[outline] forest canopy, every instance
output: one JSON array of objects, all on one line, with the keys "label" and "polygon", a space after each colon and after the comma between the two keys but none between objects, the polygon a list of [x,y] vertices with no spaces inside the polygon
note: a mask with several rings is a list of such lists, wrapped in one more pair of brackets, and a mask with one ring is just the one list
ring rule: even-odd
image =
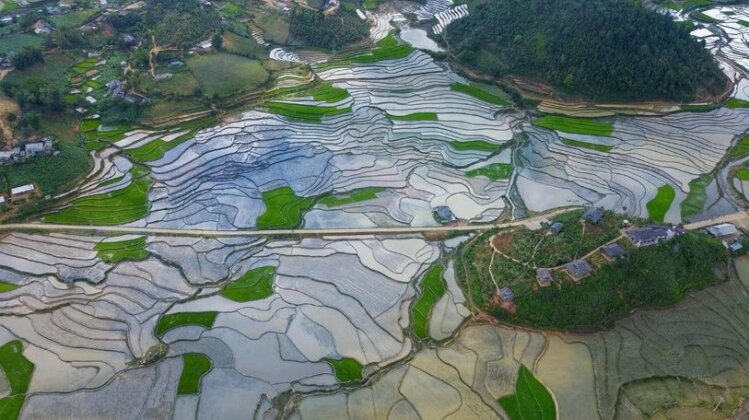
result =
[{"label": "forest canopy", "polygon": [[347,44],[361,40],[367,37],[369,33],[368,24],[353,12],[342,10],[330,15],[326,15],[319,11],[308,10],[302,7],[296,7],[292,10],[290,22],[290,33],[296,43],[303,45],[336,50]]},{"label": "forest canopy", "polygon": [[568,94],[602,100],[644,100],[663,99],[683,101],[720,93],[726,87],[726,78],[701,41],[692,38],[687,28],[676,23],[669,17],[647,9],[638,2],[623,0],[504,0],[481,3],[466,17],[448,25],[445,35],[451,53],[459,63],[483,74],[495,77],[514,75],[548,83]]}]

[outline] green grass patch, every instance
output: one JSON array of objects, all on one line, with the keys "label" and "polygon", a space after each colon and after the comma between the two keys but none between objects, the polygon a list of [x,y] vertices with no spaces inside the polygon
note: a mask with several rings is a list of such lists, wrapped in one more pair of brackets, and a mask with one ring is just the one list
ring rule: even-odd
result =
[{"label": "green grass patch", "polygon": [[11,0],[6,0],[2,2],[3,6],[0,10],[0,12],[6,13],[14,10],[20,7],[21,6],[17,3],[16,3]]},{"label": "green grass patch", "polygon": [[453,141],[449,144],[453,149],[461,151],[468,150],[478,151],[495,152],[501,149],[501,146],[482,140],[471,140],[469,141]]},{"label": "green grass patch", "polygon": [[188,132],[168,142],[161,139],[154,140],[146,144],[133,149],[126,150],[126,152],[135,162],[142,163],[151,161],[161,159],[167,151],[177,146],[187,140],[193,138],[198,131],[203,128],[213,124],[218,120],[213,116],[208,116],[181,124],[177,130],[189,130]]},{"label": "green grass patch", "polygon": [[596,121],[592,119],[567,117],[561,116],[546,116],[533,120],[533,124],[539,127],[570,133],[587,135],[610,136],[613,131],[613,124],[611,123]]},{"label": "green grass patch", "polygon": [[162,95],[178,97],[190,97],[195,96],[196,92],[201,89],[201,85],[192,73],[188,71],[172,72],[172,77],[162,80],[156,80],[151,77],[143,77],[138,85],[139,89],[151,95]]},{"label": "green grass patch", "polygon": [[483,176],[495,181],[501,179],[509,179],[512,173],[513,169],[513,165],[509,164],[501,163],[495,163],[482,167],[472,170],[466,172],[466,176],[470,177]]},{"label": "green grass patch", "polygon": [[117,263],[123,261],[138,261],[147,258],[150,254],[146,249],[146,237],[140,237],[129,240],[113,242],[100,242],[93,247],[97,252],[97,256],[102,260],[109,263]]},{"label": "green grass patch", "polygon": [[[79,60],[78,56],[68,51],[44,52],[44,62],[35,64],[27,69],[21,70],[15,70],[9,73],[3,80],[9,83],[16,84],[21,83],[24,79],[33,77],[42,79],[52,82],[61,86],[65,86],[68,82],[68,69]],[[0,50],[7,39],[3,37],[0,43]]]},{"label": "green grass patch", "polygon": [[737,173],[737,178],[742,181],[746,181],[749,180],[749,169],[747,168],[741,168]]},{"label": "green grass patch", "polygon": [[188,58],[186,63],[199,83],[204,94],[209,97],[216,95],[220,97],[229,96],[243,92],[258,89],[268,80],[269,74],[262,65],[260,61],[250,59],[236,55],[225,53],[214,53],[205,55],[196,55]]},{"label": "green grass patch", "polygon": [[96,131],[99,127],[101,123],[102,122],[98,119],[85,119],[80,123],[79,127],[79,131],[82,132],[87,132]]},{"label": "green grass patch", "polygon": [[308,90],[302,92],[295,96],[302,97],[312,96],[315,101],[324,101],[328,103],[336,103],[350,97],[349,93],[346,89],[335,87],[329,82],[325,82],[320,85]]},{"label": "green grass patch", "polygon": [[375,187],[368,187],[366,188],[359,189],[343,194],[327,194],[319,198],[318,202],[330,208],[337,207],[352,203],[370,200],[376,198],[378,193],[385,191],[385,188]]},{"label": "green grass patch", "polygon": [[200,393],[200,385],[201,379],[212,369],[212,360],[207,356],[200,353],[187,353],[183,355],[183,368],[178,385],[177,395],[196,395]]},{"label": "green grass patch", "polygon": [[726,101],[726,102],[725,106],[730,109],[745,108],[749,108],[749,101],[744,100],[736,98],[731,98]]},{"label": "green grass patch", "polygon": [[26,47],[41,48],[43,43],[43,38],[39,36],[25,33],[14,33],[2,37],[0,44],[0,54],[5,55],[11,52],[17,52]]},{"label": "green grass patch", "polygon": [[695,12],[691,14],[691,17],[696,20],[703,23],[716,23],[720,22],[720,21],[716,19],[709,16],[702,12]]},{"label": "green grass patch", "polygon": [[685,200],[681,204],[681,213],[682,219],[699,214],[703,209],[706,198],[706,193],[705,191],[707,187],[712,181],[712,177],[708,175],[703,175],[689,182],[690,190]]},{"label": "green grass patch", "polygon": [[741,19],[740,19],[736,22],[742,26],[747,27],[749,27],[749,21]]},{"label": "green grass patch", "polygon": [[508,101],[504,98],[488,92],[475,86],[455,82],[450,85],[451,90],[468,95],[483,101],[489,103],[496,105],[507,105]]},{"label": "green grass patch", "polygon": [[565,138],[561,138],[562,143],[566,145],[579,148],[583,148],[595,150],[601,152],[606,153],[610,152],[613,148],[613,146],[607,145],[598,144],[586,142]]},{"label": "green grass patch", "polygon": [[266,207],[265,212],[258,217],[256,224],[257,228],[269,228],[273,229],[284,228],[293,228],[300,225],[303,213],[314,205],[315,197],[298,197],[290,187],[281,187],[263,193],[262,197]]},{"label": "green grass patch", "polygon": [[229,52],[250,58],[260,57],[264,56],[266,49],[265,47],[258,44],[251,38],[243,36],[227,31],[224,35],[222,48]]},{"label": "green grass patch", "polygon": [[390,33],[383,39],[378,42],[375,49],[369,54],[358,55],[351,58],[350,61],[354,63],[370,63],[385,60],[390,60],[404,58],[411,54],[414,50],[414,48],[407,44],[402,44],[398,42],[392,33]]},{"label": "green grass patch", "polygon": [[418,112],[414,113],[402,115],[394,115],[387,112],[387,117],[392,121],[438,121],[438,114],[433,112]]},{"label": "green grass patch", "polygon": [[429,337],[429,322],[432,309],[435,304],[445,294],[445,286],[442,278],[443,266],[437,263],[427,271],[421,282],[421,294],[411,307],[412,329],[415,336],[419,339],[425,339]]},{"label": "green grass patch", "polygon": [[3,293],[12,291],[18,288],[19,287],[14,284],[9,283],[2,281],[0,281],[0,293]]},{"label": "green grass patch", "polygon": [[31,183],[35,184],[44,195],[59,192],[88,171],[90,163],[88,155],[84,149],[67,143],[59,142],[57,146],[61,152],[58,156],[46,155],[35,157],[18,164],[0,166],[0,180],[5,179],[7,185],[14,187]]},{"label": "green grass patch", "polygon": [[320,106],[280,102],[268,102],[264,105],[270,112],[284,116],[289,118],[311,122],[321,122],[323,117],[340,115],[351,112],[351,108],[338,108],[331,106]]},{"label": "green grass patch", "polygon": [[332,366],[335,373],[335,375],[339,382],[343,383],[353,381],[361,380],[363,377],[362,373],[363,367],[359,362],[352,358],[348,358],[336,359],[326,358],[325,361]]},{"label": "green grass patch", "polygon": [[519,370],[515,388],[515,394],[499,398],[498,402],[507,413],[511,420],[524,420],[528,419],[541,420],[556,420],[556,407],[552,395],[544,385],[540,383],[524,365],[521,365]]},{"label": "green grass patch", "polygon": [[24,403],[26,393],[33,374],[35,366],[23,354],[23,343],[17,339],[0,346],[0,368],[2,368],[10,385],[10,392],[9,396],[0,399],[0,418],[5,419],[17,419],[19,416]]},{"label": "green grass patch", "polygon": [[84,10],[69,12],[64,14],[51,17],[50,20],[53,26],[58,27],[64,26],[79,27],[85,22],[92,16],[96,13],[95,9],[82,9]]},{"label": "green grass patch", "polygon": [[732,159],[736,159],[744,156],[749,154],[749,136],[745,136],[738,141],[735,147],[730,150],[729,154]]},{"label": "green grass patch", "polygon": [[264,39],[269,42],[283,45],[286,44],[289,38],[289,32],[290,26],[286,17],[276,10],[271,10],[264,13],[255,19],[254,23],[264,31]]},{"label": "green grass patch", "polygon": [[707,112],[712,111],[718,108],[720,106],[713,104],[685,104],[680,106],[680,110],[687,112]]},{"label": "green grass patch", "polygon": [[646,204],[650,218],[657,222],[663,222],[665,215],[668,211],[675,197],[675,192],[672,186],[668,185],[664,185],[659,188],[656,196]]},{"label": "green grass patch", "polygon": [[207,312],[187,312],[170,314],[162,316],[159,320],[156,326],[155,331],[156,336],[160,338],[168,331],[175,328],[187,325],[193,325],[205,327],[206,329],[210,329],[213,325],[217,316],[217,312],[213,311]]},{"label": "green grass patch", "polygon": [[152,181],[147,177],[140,177],[132,181],[130,185],[122,189],[76,200],[68,207],[63,208],[58,212],[45,215],[44,220],[49,223],[68,224],[101,225],[117,225],[132,222],[146,216],[148,212],[148,201],[147,197]]},{"label": "green grass patch", "polygon": [[273,294],[273,280],[276,272],[276,268],[271,266],[257,268],[249,271],[239,278],[229,283],[221,290],[220,295],[236,302],[246,302],[263,299]]}]

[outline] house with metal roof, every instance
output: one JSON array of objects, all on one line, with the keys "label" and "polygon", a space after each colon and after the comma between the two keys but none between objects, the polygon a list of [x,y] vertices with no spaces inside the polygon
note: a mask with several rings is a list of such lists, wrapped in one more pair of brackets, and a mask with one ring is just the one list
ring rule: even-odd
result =
[{"label": "house with metal roof", "polygon": [[738,231],[734,224],[728,223],[725,223],[717,225],[711,226],[707,228],[708,233],[717,238],[722,238],[738,234]]},{"label": "house with metal roof", "polygon": [[515,297],[514,292],[509,287],[505,287],[500,289],[500,294],[499,292],[501,299],[505,302],[513,302]]},{"label": "house with metal roof", "polygon": [[586,210],[582,216],[582,219],[589,222],[593,224],[598,224],[603,218],[603,213],[601,209],[595,207],[591,207]]},{"label": "house with metal roof", "polygon": [[593,268],[587,261],[580,259],[572,261],[564,266],[565,271],[571,276],[573,280],[578,281],[592,274],[595,270]]},{"label": "house with metal roof", "polygon": [[563,223],[559,222],[555,222],[549,226],[548,233],[552,235],[554,235],[558,234],[562,231],[564,227]]},{"label": "house with metal roof", "polygon": [[553,281],[553,277],[550,270],[545,268],[539,268],[536,272],[536,278],[538,283],[540,287],[546,287],[551,285]]},{"label": "house with metal roof", "polygon": [[35,190],[35,186],[32,184],[27,184],[22,186],[11,188],[11,201],[15,201],[29,198],[29,197]]},{"label": "house with metal roof", "polygon": [[627,233],[628,240],[636,247],[642,247],[654,245],[671,239],[677,234],[674,230],[668,227],[660,226],[650,226],[648,227],[630,229]]},{"label": "house with metal roof", "polygon": [[618,244],[612,243],[613,244],[608,244],[601,247],[600,251],[603,256],[609,261],[613,261],[618,259],[625,258],[628,254],[624,248]]}]

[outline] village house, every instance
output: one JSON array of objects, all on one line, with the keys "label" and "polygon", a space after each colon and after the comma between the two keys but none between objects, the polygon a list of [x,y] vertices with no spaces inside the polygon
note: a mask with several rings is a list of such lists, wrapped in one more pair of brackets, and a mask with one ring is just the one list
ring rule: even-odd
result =
[{"label": "village house", "polygon": [[567,273],[574,281],[578,281],[592,274],[594,270],[587,261],[581,259],[575,260],[565,265],[564,268]]},{"label": "village house", "polygon": [[514,293],[511,288],[508,287],[500,288],[499,295],[503,302],[511,303],[514,302],[515,297]]},{"label": "village house", "polygon": [[676,231],[670,227],[658,226],[648,226],[650,227],[638,228],[634,228],[627,231],[627,239],[636,247],[642,247],[649,246],[672,239],[676,235]]},{"label": "village house", "polygon": [[561,222],[555,222],[549,226],[548,232],[550,235],[554,235],[558,234],[563,230],[564,226]]},{"label": "village house", "polygon": [[711,226],[707,228],[707,232],[716,238],[722,239],[738,235],[738,231],[734,224],[728,223],[725,223],[717,225]]},{"label": "village house", "polygon": [[17,187],[11,189],[11,201],[14,202],[21,200],[25,200],[29,198],[33,194],[35,190],[35,186],[32,184],[28,184]]},{"label": "village house", "polygon": [[586,210],[582,216],[582,219],[589,222],[593,224],[598,224],[603,218],[603,213],[600,209],[595,207],[591,207]]},{"label": "village house", "polygon": [[628,253],[621,245],[614,243],[612,244],[608,244],[603,246],[600,250],[601,254],[609,261],[613,261],[619,259],[627,257]]},{"label": "village house", "polygon": [[33,32],[38,35],[47,34],[51,33],[53,31],[53,27],[46,22],[42,20],[37,20],[32,26]]},{"label": "village house", "polygon": [[536,270],[536,278],[538,283],[540,287],[545,287],[550,286],[553,281],[553,278],[549,269],[541,268]]}]

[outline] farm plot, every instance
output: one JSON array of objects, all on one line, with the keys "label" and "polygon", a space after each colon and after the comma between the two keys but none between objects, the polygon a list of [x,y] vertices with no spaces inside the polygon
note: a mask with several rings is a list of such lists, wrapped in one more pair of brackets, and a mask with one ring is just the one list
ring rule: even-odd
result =
[{"label": "farm plot", "polygon": [[[614,121],[614,131],[605,137],[589,135],[575,136],[572,140],[594,144],[604,153],[591,152],[570,143],[556,133],[525,125],[525,131],[530,141],[519,152],[517,189],[526,206],[535,211],[576,203],[595,205],[645,218],[649,216],[648,202],[653,202],[656,220],[662,217],[665,222],[679,223],[682,219],[681,205],[691,190],[689,183],[706,173],[711,173],[726,152],[734,136],[742,132],[748,115],[745,109],[723,109],[703,113],[680,113],[661,117],[645,118],[620,117]],[[671,199],[664,195],[667,189],[673,189],[674,193]],[[702,212],[701,208],[690,210],[694,214]]]},{"label": "farm plot", "polygon": [[215,96],[224,97],[259,88],[268,80],[269,75],[260,62],[231,54],[223,53],[213,53],[215,54],[193,56],[186,61],[190,70],[197,79],[204,94],[209,97]]},{"label": "farm plot", "polygon": [[[509,182],[506,172],[511,156],[505,145],[514,138],[511,125],[518,120],[512,112],[497,114],[498,106],[452,90],[449,85],[458,77],[437,66],[429,56],[415,51],[404,59],[322,71],[321,86],[266,103],[265,108],[278,114],[255,111],[245,113],[241,120],[201,131],[168,151],[159,159],[148,162],[155,185],[150,194],[151,211],[146,220],[148,224],[160,226],[214,226],[220,229],[263,226],[311,226],[434,225],[433,208],[447,205],[457,218],[474,221],[487,221],[498,217],[505,208],[504,198]],[[440,117],[416,121],[390,121],[387,116],[413,114]],[[483,165],[488,168],[471,173]],[[316,124],[323,117],[326,124]]]}]

